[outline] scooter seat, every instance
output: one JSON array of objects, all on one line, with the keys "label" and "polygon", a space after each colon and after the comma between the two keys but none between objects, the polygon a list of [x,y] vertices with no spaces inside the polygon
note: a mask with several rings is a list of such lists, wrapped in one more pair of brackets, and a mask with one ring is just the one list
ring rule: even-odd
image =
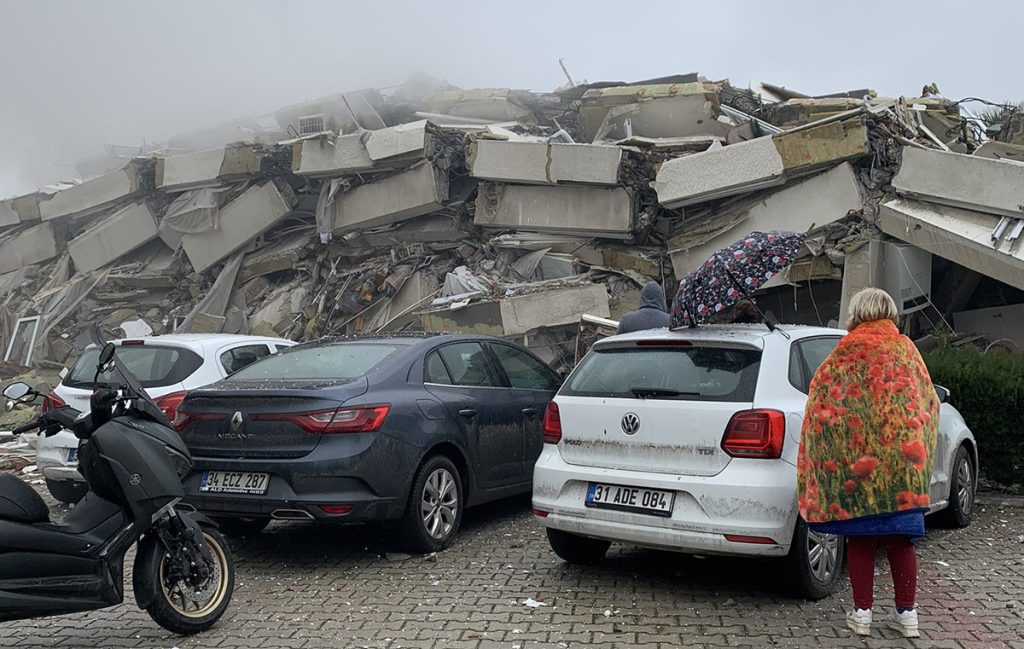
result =
[{"label": "scooter seat", "polygon": [[49,522],[49,509],[39,494],[29,485],[16,477],[9,475],[0,475],[0,519],[14,522],[30,524]]}]

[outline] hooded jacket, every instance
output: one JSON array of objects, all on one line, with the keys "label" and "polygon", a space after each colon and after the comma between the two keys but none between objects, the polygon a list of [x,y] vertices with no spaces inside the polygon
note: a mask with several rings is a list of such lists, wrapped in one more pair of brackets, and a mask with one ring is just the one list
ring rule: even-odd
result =
[{"label": "hooded jacket", "polygon": [[642,288],[638,309],[623,316],[619,324],[617,333],[621,334],[652,329],[665,328],[669,326],[670,318],[667,307],[665,292],[657,282],[650,281]]}]

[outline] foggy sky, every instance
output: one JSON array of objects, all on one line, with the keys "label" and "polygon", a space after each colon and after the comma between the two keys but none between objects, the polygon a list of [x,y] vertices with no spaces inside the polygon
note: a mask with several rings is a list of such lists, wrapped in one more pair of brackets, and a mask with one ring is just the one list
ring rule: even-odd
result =
[{"label": "foggy sky", "polygon": [[135,145],[234,118],[270,112],[282,106],[344,90],[398,85],[418,69],[462,87],[508,87],[548,91],[566,83],[557,61],[562,56],[576,81],[629,80],[696,71],[711,79],[729,78],[736,86],[768,80],[812,95],[871,86],[884,96],[918,95],[923,85],[934,81],[947,98],[976,96],[998,101],[1024,99],[1019,63],[1019,32],[1024,4],[1013,0],[989,0],[984,3],[856,0],[852,2],[650,2],[483,0],[477,2],[246,0],[170,0],[143,2],[136,0],[0,0],[0,197],[26,193],[43,184],[76,176],[71,163],[101,151],[104,144]]}]

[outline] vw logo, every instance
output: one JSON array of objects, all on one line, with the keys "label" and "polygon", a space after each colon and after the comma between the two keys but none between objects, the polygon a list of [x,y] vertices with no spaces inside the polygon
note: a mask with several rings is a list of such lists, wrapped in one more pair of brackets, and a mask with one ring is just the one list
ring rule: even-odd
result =
[{"label": "vw logo", "polygon": [[622,417],[621,426],[624,433],[628,435],[632,435],[638,432],[640,428],[640,418],[634,413],[628,413]]},{"label": "vw logo", "polygon": [[242,427],[243,421],[243,416],[240,411],[236,411],[231,418],[230,423],[230,430],[232,433],[236,433],[240,432]]}]

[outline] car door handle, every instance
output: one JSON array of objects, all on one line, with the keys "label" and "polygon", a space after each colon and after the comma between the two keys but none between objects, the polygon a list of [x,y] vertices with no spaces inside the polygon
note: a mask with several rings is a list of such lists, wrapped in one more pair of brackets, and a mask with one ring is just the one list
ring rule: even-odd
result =
[{"label": "car door handle", "polygon": [[477,410],[473,409],[463,409],[459,411],[459,415],[468,419],[474,418],[477,414]]},{"label": "car door handle", "polygon": [[539,411],[535,408],[529,407],[521,409],[521,413],[526,416],[531,417],[535,416]]}]

